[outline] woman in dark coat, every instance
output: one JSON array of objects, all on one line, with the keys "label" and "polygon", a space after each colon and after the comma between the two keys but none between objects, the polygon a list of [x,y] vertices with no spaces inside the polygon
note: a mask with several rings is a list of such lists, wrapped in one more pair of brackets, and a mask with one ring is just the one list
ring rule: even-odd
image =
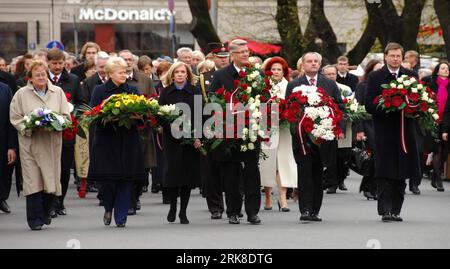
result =
[{"label": "woman in dark coat", "polygon": [[[104,125],[99,123],[93,126],[93,139],[90,150],[90,159],[88,179],[101,182],[103,199],[105,209],[104,220],[104,224],[107,225],[111,224],[112,212],[114,209],[114,219],[118,227],[125,227],[127,215],[131,200],[132,183],[136,180],[144,180],[147,176],[144,165],[142,141],[136,125],[129,129],[111,124]],[[121,58],[117,57],[113,57],[108,60],[105,68],[110,79],[104,84],[96,87],[91,98],[90,107],[98,106],[105,99],[114,94],[126,93],[133,94],[138,94],[138,90],[130,86],[126,83],[126,62]]]},{"label": "woman in dark coat", "polygon": [[444,191],[441,175],[444,165],[447,160],[448,150],[448,135],[450,124],[449,125],[450,117],[450,105],[448,101],[448,96],[450,88],[450,82],[449,75],[450,63],[446,61],[441,61],[435,68],[427,85],[437,95],[438,113],[439,117],[444,120],[440,123],[439,131],[443,133],[438,135],[441,139],[436,140],[432,143],[433,161],[433,172],[431,176],[431,185],[439,191]]},{"label": "woman in dark coat", "polygon": [[[165,153],[165,167],[163,181],[163,187],[166,188],[170,201],[170,210],[166,219],[170,222],[174,222],[176,217],[177,205],[177,196],[180,195],[180,209],[179,216],[181,224],[189,224],[186,213],[191,189],[200,186],[200,156],[197,148],[201,146],[200,140],[196,139],[193,145],[186,145],[182,144],[180,139],[173,138],[170,125],[165,125],[163,133],[163,146]],[[160,105],[165,105],[181,103],[189,106],[191,114],[191,123],[194,127],[194,121],[195,109],[202,109],[202,106],[194,108],[194,99],[197,94],[201,101],[201,91],[197,88],[193,86],[195,82],[194,77],[190,68],[186,63],[178,62],[173,65],[169,70],[165,78],[167,87],[162,91],[159,99]]]},{"label": "woman in dark coat", "polygon": [[11,174],[10,172],[13,168],[12,164],[15,162],[17,145],[17,134],[10,122],[10,105],[12,98],[12,93],[8,85],[0,82],[0,130],[2,130],[0,133],[0,210],[6,213],[10,213],[10,209],[6,201],[8,199],[11,187]]},{"label": "woman in dark coat", "polygon": [[[366,148],[370,150],[374,150],[374,132],[372,119],[368,120],[358,120],[353,123],[353,132],[357,142],[365,140],[364,141]],[[381,61],[375,59],[368,62],[366,66],[363,80],[357,85],[355,92],[355,98],[361,105],[365,105],[365,97],[367,85],[367,78],[369,74],[373,71],[379,70],[383,65]],[[360,190],[368,200],[372,199],[376,199],[376,183],[373,177],[373,168],[371,175],[364,175],[360,186]]]}]

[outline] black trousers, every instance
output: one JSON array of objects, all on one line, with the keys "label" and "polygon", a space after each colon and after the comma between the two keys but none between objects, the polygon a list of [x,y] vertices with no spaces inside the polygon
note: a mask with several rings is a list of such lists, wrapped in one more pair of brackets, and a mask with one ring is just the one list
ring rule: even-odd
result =
[{"label": "black trousers", "polygon": [[208,207],[210,212],[223,212],[224,208],[222,191],[225,191],[226,212],[228,216],[238,215],[240,213],[242,205],[242,196],[240,190],[240,184],[242,173],[240,163],[236,162],[220,162],[209,159],[208,165],[210,167],[207,181],[206,196]]},{"label": "black trousers", "polygon": [[63,209],[64,207],[64,200],[67,193],[70,179],[70,170],[73,164],[74,160],[74,146],[63,146],[62,148],[61,161],[61,174],[60,179],[62,191],[62,195],[58,197],[56,197],[55,202],[55,209]]},{"label": "black trousers", "polygon": [[0,164],[3,167],[0,167],[0,203],[1,201],[5,201],[9,198],[10,190],[11,192],[12,178],[12,171],[14,167],[15,166],[8,166],[6,162],[4,164]]},{"label": "black trousers", "polygon": [[[323,180],[323,185],[325,188],[334,187],[338,187],[337,171],[338,167],[337,166],[337,152],[338,150],[337,145],[337,141],[326,141],[321,144],[320,148],[314,145],[310,146],[311,151],[318,152],[321,163],[324,169],[322,174]],[[316,153],[313,154],[317,155]]]},{"label": "black trousers", "polygon": [[[256,152],[252,152],[253,157],[245,159],[242,163],[242,185],[244,193],[245,201],[244,199],[245,210],[248,217],[255,216],[259,213],[261,202],[261,183],[259,165],[259,156]],[[237,188],[239,189],[239,185]]]},{"label": "black trousers", "polygon": [[[223,189],[224,191],[223,183],[226,176],[223,175],[227,169],[236,169],[235,166],[230,165],[226,165],[227,163],[223,163],[217,162],[208,158],[204,158],[202,164],[202,179],[204,186],[203,192],[206,197],[207,204],[208,208],[211,213],[215,212],[224,213]],[[233,175],[229,175],[229,177],[234,177]],[[228,168],[224,166],[225,164]],[[220,169],[220,171],[216,170]]]},{"label": "black trousers", "polygon": [[308,213],[318,215],[321,208],[323,197],[323,183],[322,179],[323,167],[319,152],[317,147],[310,149],[307,155],[301,155],[301,153],[295,153],[295,157],[297,164],[298,181],[299,201],[299,207],[301,214]]},{"label": "black trousers", "polygon": [[377,195],[377,183],[373,177],[371,176],[363,176],[360,187],[360,192],[369,192],[375,195],[376,193]]},{"label": "black trousers", "polygon": [[131,198],[130,209],[135,208],[136,208],[138,202],[143,192],[142,191],[143,186],[145,186],[146,182],[148,182],[148,175],[150,171],[150,169],[146,169],[147,177],[147,181],[144,180],[137,180],[133,181],[133,185],[132,189]]},{"label": "black trousers", "polygon": [[45,219],[47,219],[55,196],[54,195],[45,193],[41,191],[41,192],[36,193],[26,196],[26,207],[27,221],[30,228],[33,227],[44,224]]},{"label": "black trousers", "polygon": [[350,160],[351,156],[351,148],[338,148],[337,151],[337,164],[336,171],[337,169],[336,177],[337,183],[338,185],[343,184],[348,175],[349,169],[349,168],[348,164]]},{"label": "black trousers", "polygon": [[400,215],[404,199],[406,184],[405,180],[395,179],[380,178],[377,179],[378,197],[378,214],[383,215],[389,213]]}]

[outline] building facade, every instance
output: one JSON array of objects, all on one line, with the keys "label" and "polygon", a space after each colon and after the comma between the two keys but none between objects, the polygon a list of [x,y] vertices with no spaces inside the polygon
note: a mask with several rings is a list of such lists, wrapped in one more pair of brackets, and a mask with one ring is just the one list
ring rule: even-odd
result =
[{"label": "building facade", "polygon": [[[62,41],[67,51],[76,52],[76,42],[78,51],[86,41],[96,41],[104,51],[116,51],[126,48],[137,54],[157,55],[170,53],[171,36],[169,31],[171,13],[168,9],[168,0],[0,0],[0,56],[10,59],[17,55],[45,48],[48,42],[54,40]],[[275,21],[277,0],[218,0],[217,31],[223,42],[240,36],[268,43],[279,43],[280,39]],[[351,49],[358,40],[364,30],[367,14],[363,0],[355,1],[327,0],[325,4],[325,13],[338,38],[338,42],[347,50]],[[177,45],[195,47],[195,40],[188,29],[192,19],[187,0],[175,0],[175,14]],[[428,0],[422,16],[422,23],[429,31],[438,25],[431,0]],[[309,0],[298,0],[299,14],[302,29],[304,32],[309,17],[310,7]],[[437,31],[418,38],[420,43],[443,44],[442,38]],[[394,0],[400,8],[403,0]]]}]

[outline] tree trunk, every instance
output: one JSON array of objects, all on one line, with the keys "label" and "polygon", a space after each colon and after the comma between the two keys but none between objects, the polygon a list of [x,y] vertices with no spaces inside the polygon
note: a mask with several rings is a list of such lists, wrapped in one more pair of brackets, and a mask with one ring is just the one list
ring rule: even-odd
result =
[{"label": "tree trunk", "polygon": [[442,30],[443,36],[445,43],[447,58],[450,62],[450,3],[446,0],[434,0],[434,7],[438,17]]},{"label": "tree trunk", "polygon": [[378,8],[376,5],[370,4],[366,1],[366,7],[368,14],[368,18],[367,25],[360,39],[355,46],[347,55],[349,59],[350,64],[355,65],[361,63],[366,56],[370,51],[376,40],[377,36],[377,30],[379,18],[377,17]]},{"label": "tree trunk", "polygon": [[[338,46],[337,38],[331,25],[325,15],[324,8],[324,0],[311,0],[311,13],[310,22],[312,23],[307,25],[314,28],[315,36],[319,37],[322,41],[322,45],[320,50],[323,55],[325,62],[332,63],[336,63],[337,59],[341,53]],[[315,38],[311,37],[310,41],[315,41]]]},{"label": "tree trunk", "polygon": [[422,13],[426,0],[405,0],[405,6],[401,16],[401,18],[403,25],[403,33],[402,37],[403,43],[405,50],[414,50],[418,51],[418,47],[417,38],[419,30],[421,19]]},{"label": "tree trunk", "polygon": [[297,60],[302,56],[303,50],[301,43],[302,36],[298,12],[297,0],[277,0],[277,12],[275,17],[282,44],[282,56],[286,59],[290,66],[296,66]]},{"label": "tree trunk", "polygon": [[193,18],[190,27],[190,31],[196,39],[199,45],[204,51],[208,50],[207,44],[213,42],[221,42],[219,37],[212,23],[209,11],[208,4],[208,0],[188,0],[189,7]]}]

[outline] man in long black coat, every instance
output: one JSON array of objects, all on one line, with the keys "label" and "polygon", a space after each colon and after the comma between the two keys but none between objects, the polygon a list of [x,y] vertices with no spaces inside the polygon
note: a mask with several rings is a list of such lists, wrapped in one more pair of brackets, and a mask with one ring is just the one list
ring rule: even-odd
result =
[{"label": "man in long black coat", "polygon": [[[300,151],[301,145],[297,134],[292,136],[293,150],[298,169],[299,208],[301,214],[300,221],[321,221],[319,214],[323,198],[323,185],[322,176],[327,184],[331,182],[337,182],[336,176],[336,167],[337,141],[329,141],[322,143],[319,148],[311,142],[308,137],[305,137],[306,156]],[[327,78],[319,73],[322,58],[320,54],[315,52],[307,52],[302,58],[303,66],[305,71],[304,75],[290,82],[287,87],[286,94],[287,99],[291,95],[296,87],[303,85],[309,85],[323,88],[339,107],[342,110],[344,106],[340,92],[335,82]],[[344,130],[345,126],[345,122],[340,127]]]},{"label": "man in long black coat", "polygon": [[[230,224],[240,224],[239,215],[242,202],[240,191],[241,179],[244,187],[245,201],[245,210],[247,214],[247,220],[252,224],[260,224],[261,222],[258,216],[261,200],[259,166],[258,168],[259,155],[257,150],[246,152],[239,152],[240,148],[232,152],[227,152],[220,147],[209,154],[211,158],[210,165],[211,177],[221,177],[224,183],[226,205]],[[229,66],[215,72],[213,81],[209,91],[213,92],[223,87],[227,91],[232,92],[234,88],[234,80],[239,79],[239,71],[244,69],[249,57],[249,51],[246,40],[235,40],[230,43],[229,48],[233,62]],[[244,165],[244,168],[241,167],[241,161]]]},{"label": "man in long black coat", "polygon": [[393,221],[402,221],[400,214],[404,199],[404,194],[406,186],[405,178],[419,178],[421,174],[420,158],[417,143],[416,120],[408,118],[404,118],[404,129],[406,153],[402,147],[401,134],[401,112],[395,112],[385,113],[374,103],[374,99],[381,94],[382,90],[381,85],[388,83],[402,75],[417,76],[414,72],[401,67],[404,51],[401,45],[394,43],[389,43],[385,50],[385,66],[381,69],[370,74],[368,78],[368,86],[365,101],[366,110],[373,116],[373,121],[375,133],[375,146],[374,150],[375,162],[375,177],[378,183],[378,212],[384,222]]},{"label": "man in long black coat", "polygon": [[[75,75],[68,73],[64,67],[65,61],[65,54],[60,50],[55,48],[48,51],[47,58],[49,66],[49,72],[48,76],[51,83],[63,89],[72,104],[77,105],[82,102],[82,94],[79,87],[80,83],[79,78]],[[64,204],[64,199],[67,192],[70,179],[70,169],[74,161],[74,151],[75,139],[68,139],[63,136],[63,142],[61,158],[61,176],[60,180],[62,188],[62,196],[56,198],[49,215],[54,218],[60,215],[66,215],[67,213]]]},{"label": "man in long black coat", "polygon": [[11,166],[14,162],[16,158],[17,140],[17,135],[15,130],[11,124],[9,118],[9,109],[12,98],[12,93],[8,85],[0,82],[0,156],[0,210],[6,213],[10,213],[10,209],[6,201],[8,199],[11,187],[11,176],[10,171],[13,167]]}]

